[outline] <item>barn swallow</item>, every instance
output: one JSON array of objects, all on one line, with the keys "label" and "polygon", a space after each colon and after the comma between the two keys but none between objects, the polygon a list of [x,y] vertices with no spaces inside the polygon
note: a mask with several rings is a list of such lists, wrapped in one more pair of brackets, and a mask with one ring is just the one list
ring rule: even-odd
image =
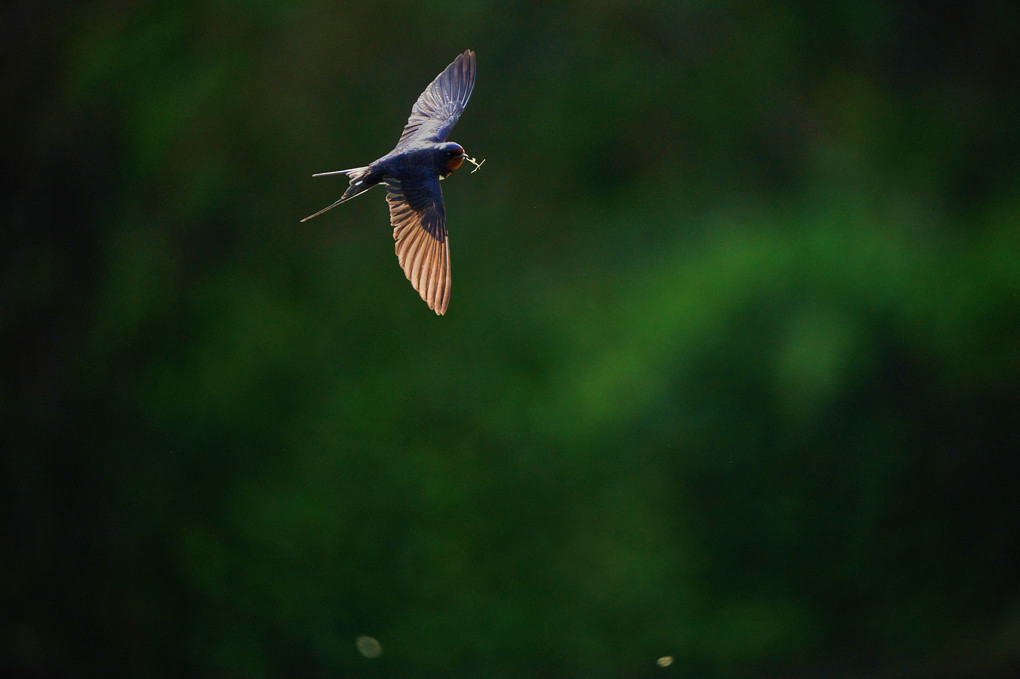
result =
[{"label": "barn swallow", "polygon": [[316,174],[312,176],[344,174],[351,180],[341,199],[300,221],[305,222],[362,193],[379,184],[385,184],[390,217],[398,261],[409,281],[429,307],[441,316],[447,311],[451,289],[449,246],[445,212],[440,182],[468,161],[478,169],[483,162],[468,156],[460,144],[446,141],[450,132],[466,107],[475,83],[476,63],[474,51],[468,50],[456,58],[420,95],[412,108],[410,116],[394,149],[367,166]]}]

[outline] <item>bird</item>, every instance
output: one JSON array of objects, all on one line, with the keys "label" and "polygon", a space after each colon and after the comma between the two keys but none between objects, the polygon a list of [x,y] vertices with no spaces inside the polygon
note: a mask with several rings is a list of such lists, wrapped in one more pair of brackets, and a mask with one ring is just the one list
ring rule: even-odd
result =
[{"label": "bird", "polygon": [[473,174],[484,163],[468,155],[460,144],[446,140],[465,108],[474,88],[476,76],[476,56],[471,49],[458,56],[428,85],[415,102],[403,131],[393,150],[366,166],[314,174],[313,177],[342,174],[349,178],[349,185],[339,200],[300,221],[305,222],[316,217],[380,184],[384,185],[398,261],[406,277],[428,306],[438,315],[445,315],[449,304],[451,284],[449,244],[444,203],[440,183],[467,161],[474,165]]}]

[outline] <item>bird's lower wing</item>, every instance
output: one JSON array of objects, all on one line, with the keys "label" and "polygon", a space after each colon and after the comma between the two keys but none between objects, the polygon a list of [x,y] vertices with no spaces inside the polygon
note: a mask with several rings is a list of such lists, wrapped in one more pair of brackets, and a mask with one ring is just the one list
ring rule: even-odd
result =
[{"label": "bird's lower wing", "polygon": [[446,312],[449,302],[451,285],[449,247],[444,207],[438,178],[419,181],[406,179],[402,181],[386,178],[387,198],[398,260],[407,278],[430,308],[440,315]]}]

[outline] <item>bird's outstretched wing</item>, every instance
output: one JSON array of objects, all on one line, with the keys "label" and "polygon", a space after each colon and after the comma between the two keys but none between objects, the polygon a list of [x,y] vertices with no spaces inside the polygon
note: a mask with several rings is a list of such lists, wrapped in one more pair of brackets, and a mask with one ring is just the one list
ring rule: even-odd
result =
[{"label": "bird's outstretched wing", "polygon": [[440,315],[446,312],[449,302],[451,285],[449,247],[444,206],[438,177],[397,179],[386,177],[387,197],[398,260],[407,278],[430,308]]},{"label": "bird's outstretched wing", "polygon": [[407,123],[396,146],[397,151],[417,141],[444,142],[466,106],[474,87],[476,74],[476,63],[474,51],[468,50],[456,58],[424,91],[415,102]]}]

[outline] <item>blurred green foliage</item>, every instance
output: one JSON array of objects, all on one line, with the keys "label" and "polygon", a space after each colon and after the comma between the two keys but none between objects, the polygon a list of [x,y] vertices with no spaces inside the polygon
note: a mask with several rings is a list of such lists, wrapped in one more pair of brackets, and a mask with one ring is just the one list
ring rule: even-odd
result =
[{"label": "blurred green foliage", "polygon": [[[3,64],[2,337],[3,541],[0,545],[0,672],[30,676],[502,676],[559,677],[889,676],[1008,677],[1020,671],[1020,228],[1020,152],[1015,3],[814,3],[588,2],[295,4],[263,3],[10,3],[0,14]],[[310,174],[365,163],[392,148],[417,93],[464,48],[477,50],[480,81],[453,138],[487,165],[445,181],[455,281],[449,315],[437,319],[408,285],[394,259],[381,190],[303,226],[296,221],[339,196],[344,182]]]}]

